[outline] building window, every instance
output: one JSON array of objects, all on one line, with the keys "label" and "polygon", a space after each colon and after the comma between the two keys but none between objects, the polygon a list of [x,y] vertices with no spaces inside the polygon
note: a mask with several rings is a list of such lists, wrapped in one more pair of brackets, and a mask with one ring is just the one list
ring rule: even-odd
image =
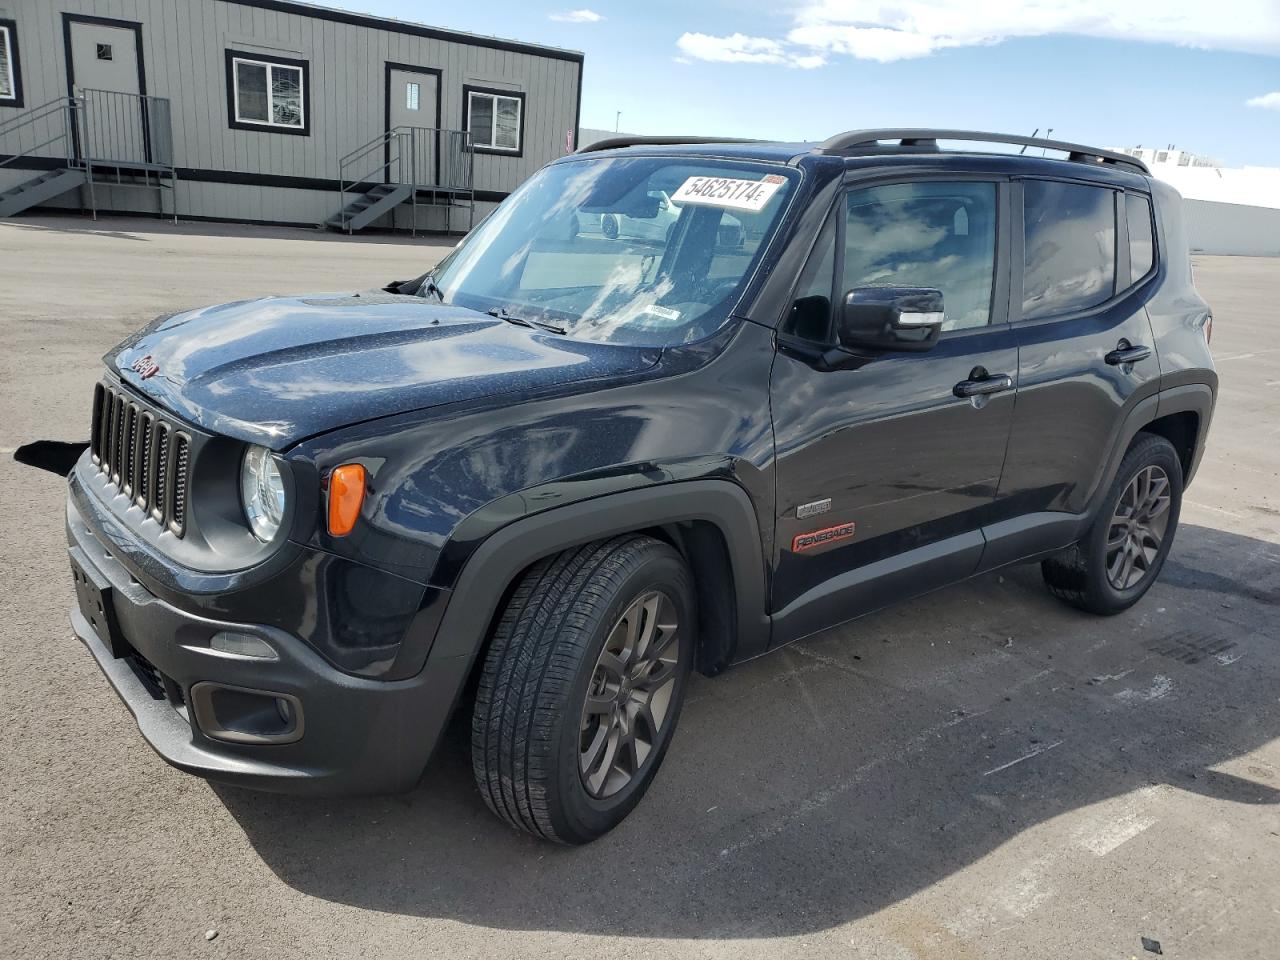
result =
[{"label": "building window", "polygon": [[466,87],[464,91],[465,112],[464,127],[470,133],[472,146],[479,152],[486,152],[518,155],[522,153],[524,106],[525,94],[515,92]]},{"label": "building window", "polygon": [[418,111],[420,108],[420,84],[416,82],[408,82],[406,85],[406,109],[410,111]]},{"label": "building window", "polygon": [[16,23],[11,20],[0,19],[0,106],[15,106],[19,107],[23,105],[17,40]]},{"label": "building window", "polygon": [[250,54],[227,50],[229,124],[232,128],[307,135],[309,131],[308,88],[308,62]]},{"label": "building window", "polygon": [[111,44],[103,43],[96,43],[96,58],[101,61],[113,61],[113,49]]}]

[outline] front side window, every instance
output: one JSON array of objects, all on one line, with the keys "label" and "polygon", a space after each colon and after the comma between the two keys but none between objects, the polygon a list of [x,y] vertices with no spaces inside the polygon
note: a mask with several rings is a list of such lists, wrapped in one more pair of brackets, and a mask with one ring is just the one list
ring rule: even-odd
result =
[{"label": "front side window", "polygon": [[22,106],[16,28],[14,21],[0,19],[0,106]]},{"label": "front side window", "polygon": [[230,81],[229,95],[232,127],[252,129],[274,129],[282,132],[307,133],[307,64],[303,61],[266,60],[228,51]]},{"label": "front side window", "polygon": [[1024,182],[1024,252],[1022,317],[1026,319],[1065,315],[1094,307],[1111,298],[1115,291],[1116,232],[1115,213],[1115,192],[1106,188],[1060,182],[1028,180]]},{"label": "front side window", "polygon": [[[582,158],[547,166],[515,191],[435,269],[433,276],[445,302],[538,325],[576,339],[649,346],[667,346],[699,340],[718,330],[728,319],[757,263],[768,247],[799,176],[795,170],[766,164],[690,158]],[[422,296],[437,295],[427,284]]]},{"label": "front side window", "polygon": [[472,146],[481,150],[514,154],[520,153],[522,149],[524,95],[471,88],[465,88],[465,99],[467,113],[465,127],[470,134]]},{"label": "front side window", "polygon": [[1154,265],[1154,247],[1151,203],[1146,197],[1134,194],[1126,194],[1125,200],[1129,241],[1130,245],[1131,283],[1135,283],[1147,275]]},{"label": "front side window", "polygon": [[944,331],[984,326],[990,322],[994,281],[997,210],[997,188],[994,183],[925,181],[869,187],[848,194],[841,292],[867,286],[905,286],[938,289],[943,295]]}]

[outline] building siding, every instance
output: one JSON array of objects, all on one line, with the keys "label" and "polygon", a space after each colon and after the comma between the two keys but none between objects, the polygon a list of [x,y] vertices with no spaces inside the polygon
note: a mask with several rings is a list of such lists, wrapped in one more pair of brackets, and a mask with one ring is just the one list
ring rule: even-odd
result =
[{"label": "building siding", "polygon": [[[140,22],[147,93],[171,100],[175,165],[198,181],[204,171],[337,182],[340,157],[382,134],[385,126],[385,63],[390,62],[436,68],[441,71],[440,128],[463,128],[463,86],[482,86],[523,92],[526,106],[522,156],[475,154],[475,188],[483,195],[505,195],[542,165],[565,152],[566,133],[576,131],[582,56],[571,52],[498,49],[490,38],[456,39],[417,35],[395,28],[353,23],[230,0],[0,0],[0,15],[18,22],[26,108],[36,107],[66,93],[66,65],[62,13]],[[310,136],[229,127],[225,49],[305,60],[309,63]],[[212,190],[184,190],[195,210],[183,205],[183,190],[179,190],[179,213],[217,215],[211,209],[245,186],[208,183]],[[10,155],[55,132],[54,122],[24,131],[24,137],[0,136],[0,154]],[[289,197],[268,197],[279,185],[260,188],[265,206],[278,213],[288,207]],[[54,145],[39,152],[51,160],[66,153]],[[272,220],[311,220],[310,216],[263,216]],[[0,108],[0,125],[20,111]]]}]

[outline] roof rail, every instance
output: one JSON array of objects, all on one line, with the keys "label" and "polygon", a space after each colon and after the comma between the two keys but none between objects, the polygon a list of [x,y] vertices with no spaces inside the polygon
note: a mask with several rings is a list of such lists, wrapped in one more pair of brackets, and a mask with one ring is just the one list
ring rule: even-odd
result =
[{"label": "roof rail", "polygon": [[578,148],[575,152],[579,154],[633,146],[656,146],[675,145],[760,143],[764,141],[743,138],[663,135],[655,136],[629,135],[617,135]]},{"label": "roof rail", "polygon": [[1150,174],[1147,166],[1140,160],[1128,155],[1063,141],[1042,138],[976,131],[921,128],[902,128],[898,129],[873,129],[849,131],[830,137],[817,148],[817,153],[839,155],[886,152],[880,141],[898,141],[896,147],[886,148],[892,152],[934,152],[938,150],[938,140],[953,140],[1007,144],[1046,148],[1067,153],[1070,162],[1095,163],[1129,167],[1144,174]]}]

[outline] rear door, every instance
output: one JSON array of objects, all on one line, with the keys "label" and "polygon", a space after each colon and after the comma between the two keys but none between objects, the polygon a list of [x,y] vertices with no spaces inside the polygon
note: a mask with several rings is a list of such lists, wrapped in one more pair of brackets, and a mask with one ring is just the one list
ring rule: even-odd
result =
[{"label": "rear door", "polygon": [[[803,274],[790,317],[780,328],[778,353],[770,380],[777,455],[776,550],[772,605],[775,616],[774,642],[785,642],[886,603],[968,575],[976,569],[984,542],[979,528],[991,519],[1014,409],[1017,349],[1007,317],[1007,184],[991,179],[938,179],[890,183],[849,191],[837,208]],[[841,369],[824,369],[820,352],[834,344],[832,308],[849,289],[877,285],[923,286],[942,290],[946,319],[940,340],[929,352],[889,352]],[[969,399],[956,396],[958,383],[1008,374],[1009,388]]]},{"label": "rear door", "polygon": [[[1011,310],[1020,350],[1018,400],[1000,492],[1027,521],[1055,522],[1054,514],[1081,514],[1101,479],[1103,467],[1128,409],[1158,389],[1160,369],[1144,304],[1154,277],[1149,196],[1104,185],[1046,179],[1026,179],[1013,183],[1022,226],[1017,235],[1016,283]],[[994,537],[984,567],[1013,559],[1014,543],[1003,545]]]}]

